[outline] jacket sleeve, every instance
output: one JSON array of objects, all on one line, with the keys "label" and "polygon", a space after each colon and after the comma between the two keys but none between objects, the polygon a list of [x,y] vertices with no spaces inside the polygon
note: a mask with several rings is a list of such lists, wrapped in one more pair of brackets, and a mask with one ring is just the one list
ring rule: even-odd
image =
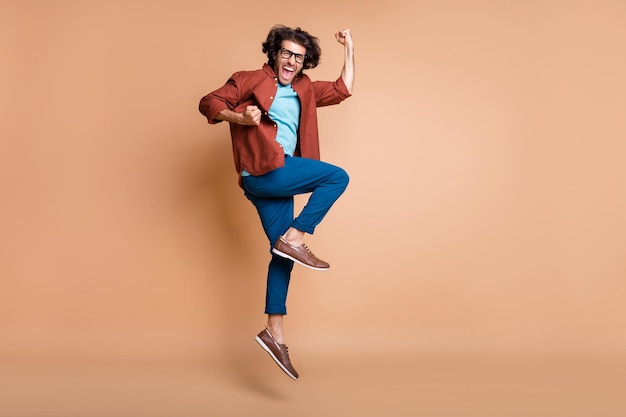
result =
[{"label": "jacket sleeve", "polygon": [[233,110],[240,103],[241,91],[238,81],[239,77],[238,72],[230,77],[224,86],[208,94],[201,99],[199,105],[199,110],[207,119],[208,123],[213,124],[221,122],[222,120],[215,119],[218,113],[225,109]]},{"label": "jacket sleeve", "polygon": [[317,108],[319,107],[337,104],[351,96],[342,78],[340,76],[335,82],[323,81],[317,81],[313,82],[313,86]]}]

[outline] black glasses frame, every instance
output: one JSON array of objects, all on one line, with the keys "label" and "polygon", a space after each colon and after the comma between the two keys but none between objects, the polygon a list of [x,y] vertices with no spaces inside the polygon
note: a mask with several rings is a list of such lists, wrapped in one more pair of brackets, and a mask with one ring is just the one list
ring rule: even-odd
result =
[{"label": "black glasses frame", "polygon": [[283,59],[290,59],[292,55],[293,56],[294,56],[296,62],[301,64],[304,63],[304,62],[307,57],[306,55],[298,54],[289,50],[281,47],[279,51]]}]

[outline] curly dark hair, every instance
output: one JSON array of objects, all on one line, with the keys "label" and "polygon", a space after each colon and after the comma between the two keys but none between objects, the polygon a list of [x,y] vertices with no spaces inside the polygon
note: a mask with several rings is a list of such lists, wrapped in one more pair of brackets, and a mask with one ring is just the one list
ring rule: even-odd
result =
[{"label": "curly dark hair", "polygon": [[318,38],[311,35],[298,27],[294,29],[283,25],[276,25],[271,28],[266,40],[262,45],[262,51],[267,54],[268,59],[268,63],[273,69],[275,61],[277,55],[282,46],[282,42],[285,40],[291,41],[300,45],[306,49],[306,54],[302,69],[309,69],[314,68],[320,63],[321,51]]}]

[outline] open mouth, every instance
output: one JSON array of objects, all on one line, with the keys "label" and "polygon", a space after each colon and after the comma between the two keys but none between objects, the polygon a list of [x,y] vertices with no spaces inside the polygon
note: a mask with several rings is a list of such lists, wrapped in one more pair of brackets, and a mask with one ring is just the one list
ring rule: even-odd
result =
[{"label": "open mouth", "polygon": [[288,79],[292,77],[295,71],[293,68],[287,67],[283,67],[281,68],[282,76],[286,79]]}]

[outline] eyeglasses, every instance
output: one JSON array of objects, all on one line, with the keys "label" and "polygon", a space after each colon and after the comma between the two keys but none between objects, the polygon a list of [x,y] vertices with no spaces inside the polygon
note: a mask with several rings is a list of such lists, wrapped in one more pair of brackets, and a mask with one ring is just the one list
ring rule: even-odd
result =
[{"label": "eyeglasses", "polygon": [[279,51],[283,59],[290,59],[293,55],[294,57],[296,62],[301,64],[305,61],[306,55],[298,54],[282,47]]}]

